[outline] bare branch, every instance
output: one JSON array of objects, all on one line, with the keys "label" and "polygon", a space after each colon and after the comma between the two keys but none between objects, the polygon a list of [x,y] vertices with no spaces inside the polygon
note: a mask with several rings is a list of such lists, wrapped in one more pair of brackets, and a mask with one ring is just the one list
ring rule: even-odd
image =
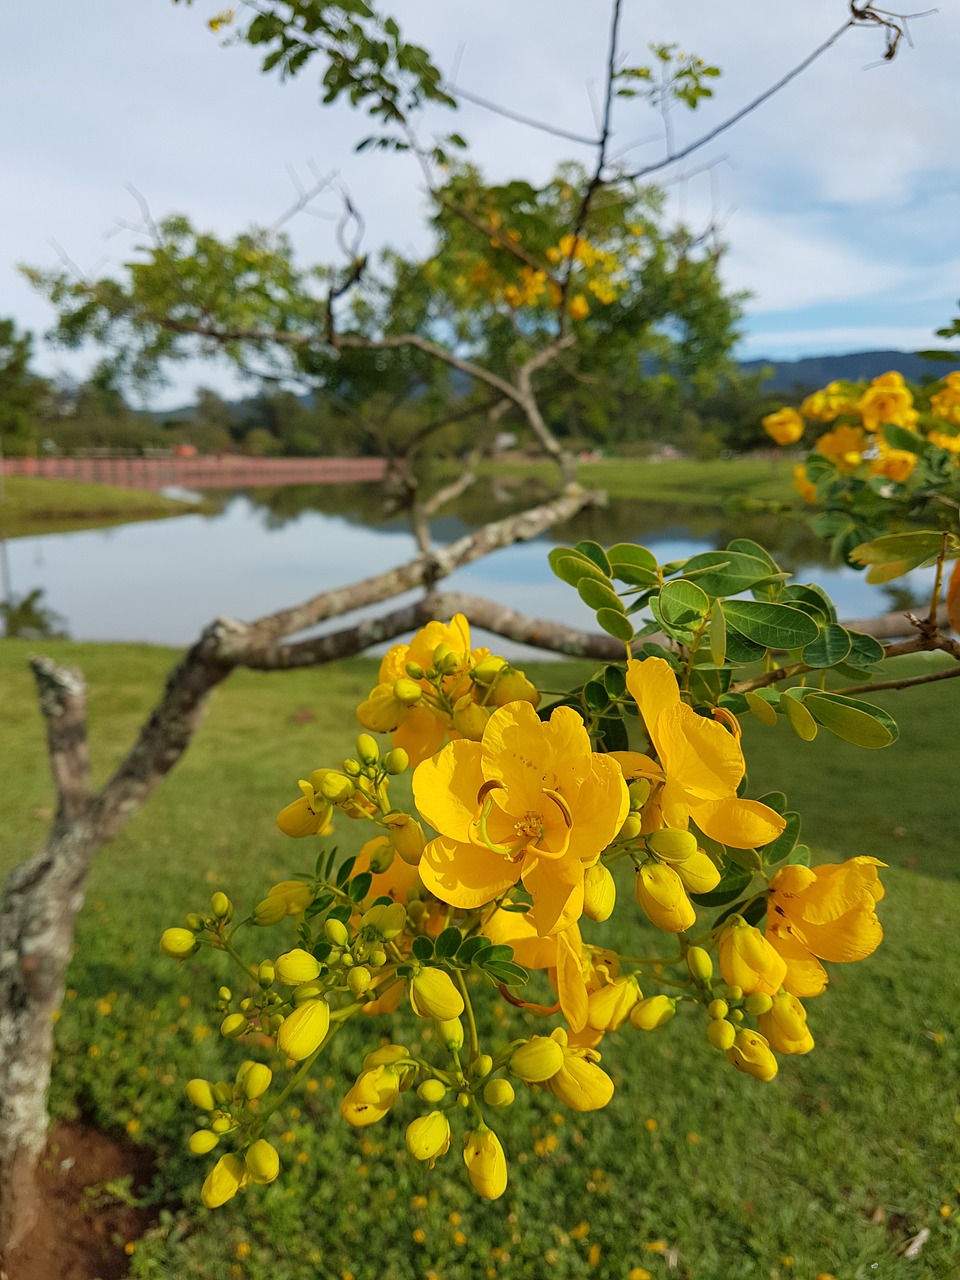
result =
[{"label": "bare branch", "polygon": [[453,83],[443,85],[445,91],[452,96],[456,95],[471,103],[515,122],[570,141],[592,147],[597,147],[598,138],[566,130],[558,126],[521,114],[465,89]]},{"label": "bare branch", "polygon": [[960,664],[934,673],[897,680],[884,681],[843,688],[841,693],[848,695],[909,688],[914,686],[937,682],[949,679],[960,677]]},{"label": "bare branch", "polygon": [[582,657],[606,661],[623,660],[624,644],[605,634],[584,632],[561,623],[529,617],[510,608],[479,597],[460,593],[444,593],[433,598],[432,606],[439,615],[446,616],[459,612],[465,614],[472,624],[511,640],[573,657]]},{"label": "bare branch", "polygon": [[39,657],[29,660],[35,678],[40,707],[46,726],[48,753],[59,806],[53,829],[61,831],[82,814],[90,800],[90,769],[86,722],[86,685],[81,670],[61,667],[50,658]]}]

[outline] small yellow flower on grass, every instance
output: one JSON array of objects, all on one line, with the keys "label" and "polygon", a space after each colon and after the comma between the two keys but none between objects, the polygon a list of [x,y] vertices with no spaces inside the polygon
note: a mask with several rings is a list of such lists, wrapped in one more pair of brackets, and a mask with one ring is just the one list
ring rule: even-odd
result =
[{"label": "small yellow flower on grass", "polygon": [[642,1247],[645,1251],[659,1253],[666,1252],[669,1243],[663,1239],[657,1239],[649,1242],[644,1242]]},{"label": "small yellow flower on grass", "polygon": [[638,1266],[630,1269],[627,1275],[627,1280],[653,1280],[652,1273],[642,1267]]},{"label": "small yellow flower on grass", "polygon": [[417,1227],[412,1233],[412,1238],[415,1243],[422,1244],[426,1239],[426,1234],[423,1228]]},{"label": "small yellow flower on grass", "polygon": [[582,1221],[569,1232],[571,1239],[580,1239],[589,1234],[590,1228],[588,1221]]}]

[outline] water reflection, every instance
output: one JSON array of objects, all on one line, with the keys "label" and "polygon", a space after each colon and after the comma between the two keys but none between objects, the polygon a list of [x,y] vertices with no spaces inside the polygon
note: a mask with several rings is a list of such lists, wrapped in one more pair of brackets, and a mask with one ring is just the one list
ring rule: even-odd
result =
[{"label": "water reflection", "polygon": [[[55,603],[75,638],[186,644],[217,614],[249,619],[404,562],[417,552],[413,538],[400,518],[384,516],[381,493],[371,486],[293,486],[220,497],[219,511],[97,530],[19,539],[7,544],[14,580],[37,582],[33,606],[38,618],[49,615],[40,592]],[[853,569],[825,567],[821,542],[799,521],[767,516],[726,515],[695,509],[673,509],[615,500],[606,509],[587,512],[533,542],[504,549],[456,573],[444,583],[451,589],[483,595],[528,613],[593,629],[595,622],[574,591],[552,577],[544,560],[549,544],[591,538],[606,543],[633,539],[650,546],[663,562],[726,544],[734,536],[749,537],[770,546],[786,569],[804,579],[815,578],[832,594],[843,617],[866,617],[889,609],[888,599]],[[458,503],[455,514],[435,523],[436,540],[448,543],[486,521],[524,508],[538,497],[531,484],[519,486],[476,486]],[[899,585],[912,591],[926,579],[921,575]]]}]

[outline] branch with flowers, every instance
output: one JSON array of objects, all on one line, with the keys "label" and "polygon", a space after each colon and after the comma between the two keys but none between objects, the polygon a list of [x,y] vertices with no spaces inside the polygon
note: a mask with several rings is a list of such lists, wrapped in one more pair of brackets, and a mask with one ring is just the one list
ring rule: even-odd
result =
[{"label": "branch with flowers", "polygon": [[[527,1087],[582,1113],[606,1106],[615,1086],[601,1065],[604,1036],[653,1033],[679,1015],[701,1020],[706,1053],[721,1053],[735,1070],[766,1083],[778,1073],[778,1055],[804,1055],[815,1047],[804,1002],[824,994],[830,965],[867,958],[880,943],[881,859],[863,850],[844,863],[811,867],[799,817],[782,792],[750,796],[740,727],[747,714],[809,742],[822,729],[865,749],[883,749],[898,735],[887,711],[842,691],[836,680],[871,682],[889,654],[876,639],[843,626],[820,586],[793,583],[760,545],[739,538],[723,549],[664,566],[641,545],[583,542],[551,552],[551,567],[590,607],[620,653],[577,687],[547,694],[503,657],[474,646],[467,617],[435,618],[383,657],[377,683],[356,709],[360,727],[352,756],[310,771],[276,821],[286,836],[320,843],[311,872],[294,872],[244,912],[225,889],[162,935],[161,949],[179,962],[202,952],[225,951],[236,964],[237,980],[215,995],[222,1037],[244,1047],[233,1080],[192,1080],[185,1088],[199,1115],[189,1146],[197,1156],[217,1155],[200,1192],[204,1204],[215,1209],[250,1184],[269,1183],[282,1173],[270,1121],[289,1094],[321,1064],[332,1040],[348,1022],[369,1028],[370,1045],[340,1103],[341,1119],[359,1129],[401,1114],[409,1155],[431,1167],[457,1144],[474,1191],[488,1200],[504,1195],[510,1174],[497,1116]],[[368,831],[357,857],[337,857],[335,831],[357,824]],[[518,1015],[490,1038],[483,1005],[501,999]],[[632,920],[630,951],[613,948],[604,925],[615,916]],[[763,681],[783,671],[782,688]]]}]

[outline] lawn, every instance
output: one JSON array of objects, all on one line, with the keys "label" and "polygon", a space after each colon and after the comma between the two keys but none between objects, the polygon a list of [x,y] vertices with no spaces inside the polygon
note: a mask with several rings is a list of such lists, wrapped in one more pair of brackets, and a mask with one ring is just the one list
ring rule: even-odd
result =
[{"label": "lawn", "polygon": [[3,477],[3,499],[0,503],[0,537],[18,537],[30,534],[62,532],[139,520],[157,519],[199,509],[197,504],[184,502],[149,491],[123,488],[95,483],[84,483],[58,479],[15,477]]},{"label": "lawn", "polygon": [[[373,1037],[370,1026],[345,1030],[312,1091],[291,1100],[274,1134],[286,1172],[275,1185],[249,1191],[213,1215],[197,1208],[197,1192],[209,1162],[184,1153],[193,1114],[182,1092],[190,1076],[230,1076],[248,1051],[216,1036],[215,992],[225,973],[191,959],[181,968],[158,955],[157,936],[222,887],[245,906],[261,896],[265,884],[311,864],[313,841],[292,843],[275,830],[273,815],[296,794],[296,777],[351,752],[354,705],[373,682],[374,663],[356,660],[321,670],[268,675],[239,672],[216,692],[196,743],[165,785],[94,865],[58,1033],[53,1099],[58,1116],[82,1111],[106,1128],[124,1130],[158,1152],[159,1225],[132,1252],[132,1274],[143,1277],[272,1280],[525,1280],[529,1277],[682,1280],[950,1280],[960,1256],[959,933],[960,789],[955,784],[960,682],[876,697],[895,713],[903,734],[895,746],[869,755],[824,734],[808,747],[779,727],[748,726],[746,745],[753,795],[777,786],[802,808],[817,854],[830,860],[867,852],[888,861],[884,946],[861,965],[833,966],[830,991],[809,1006],[817,1048],[808,1058],[782,1059],[780,1075],[768,1086],[737,1075],[704,1041],[702,1022],[682,1017],[653,1034],[626,1029],[601,1047],[618,1091],[605,1111],[580,1116],[525,1090],[499,1123],[512,1177],[503,1201],[477,1201],[466,1184],[456,1145],[431,1174],[406,1156],[402,1129],[416,1112],[407,1098],[379,1126],[350,1131],[335,1110]],[[24,662],[35,645],[0,643],[1,871],[42,845],[52,803],[40,722]],[[44,648],[88,672],[94,773],[104,779],[157,693],[175,654],[161,648],[51,643]],[[659,939],[626,908],[616,934],[621,946],[656,947]],[[487,1002],[485,1035],[498,1039],[513,1012]],[[280,927],[263,936],[264,953],[291,945]],[[904,1247],[924,1229],[930,1232],[918,1257],[903,1258]],[[425,1038],[407,1018],[390,1035]],[[341,849],[356,848],[358,832],[337,831]],[[551,687],[574,667],[550,664]]]}]

